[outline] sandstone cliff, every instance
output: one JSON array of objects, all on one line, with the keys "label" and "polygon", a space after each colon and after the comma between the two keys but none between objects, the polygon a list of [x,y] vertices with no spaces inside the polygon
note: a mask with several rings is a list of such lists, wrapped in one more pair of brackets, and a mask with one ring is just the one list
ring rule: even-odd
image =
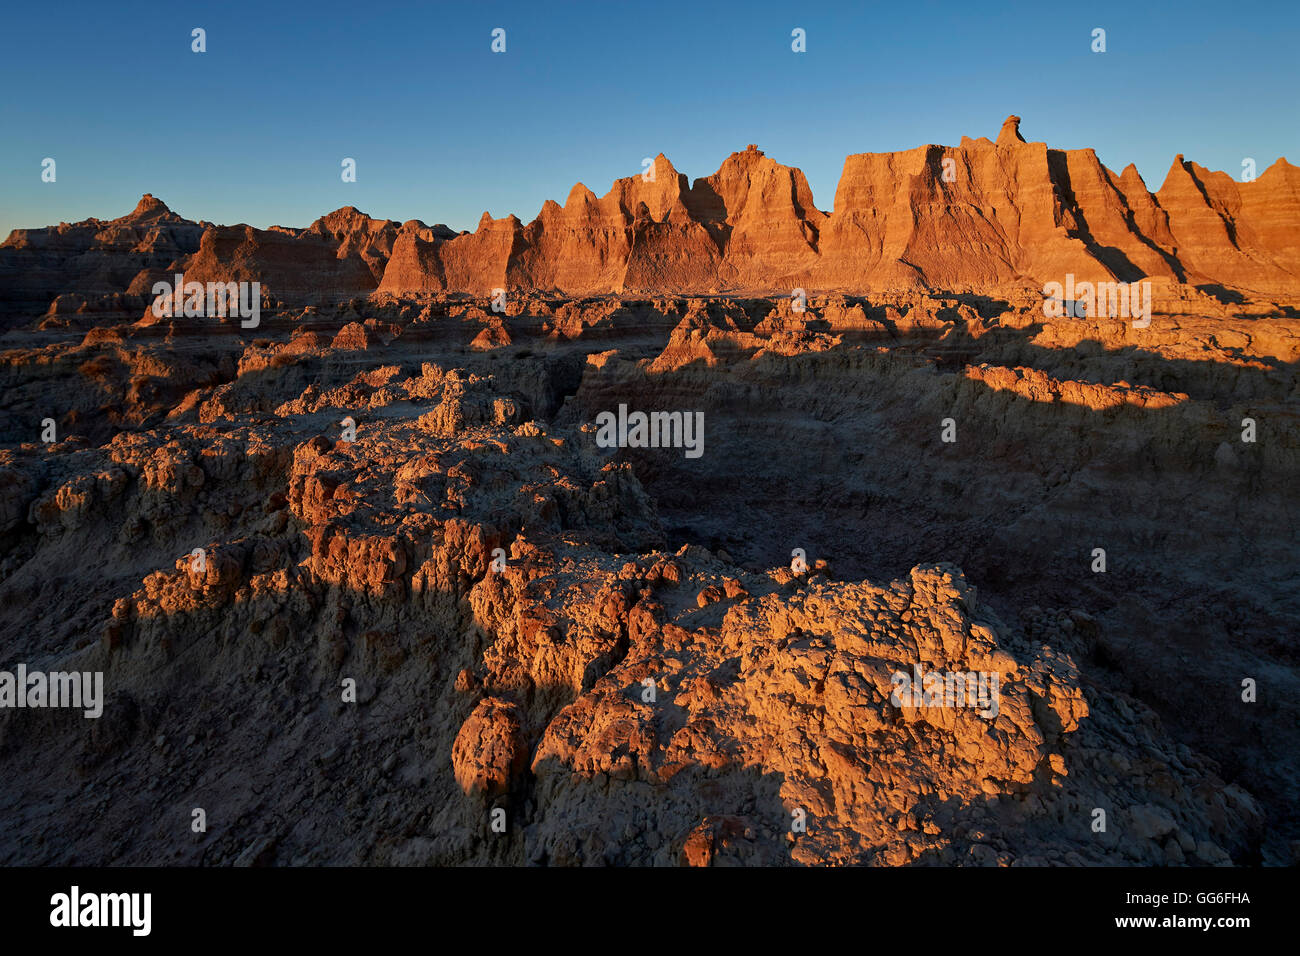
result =
[{"label": "sandstone cliff", "polygon": [[1255,181],[1241,184],[1178,159],[1160,192],[1151,193],[1131,165],[1118,176],[1101,164],[1093,150],[1057,150],[1023,139],[1015,116],[1008,118],[996,141],[964,138],[957,147],[929,145],[902,152],[857,154],[847,158],[830,214],[817,209],[802,172],[771,160],[753,146],[728,158],[718,172],[691,185],[661,154],[646,175],[618,180],[602,199],[578,183],[562,207],[549,200],[532,223],[484,218],[476,232],[448,240],[408,238],[385,272],[378,292],[395,296],[434,291],[488,292],[493,287],[552,290],[570,294],[739,291],[788,294],[795,288],[860,292],[909,289],[985,291],[1009,285],[1032,287],[1073,274],[1078,281],[1134,281],[1144,277],[1283,293],[1300,287],[1300,202],[1295,171],[1283,158]]}]

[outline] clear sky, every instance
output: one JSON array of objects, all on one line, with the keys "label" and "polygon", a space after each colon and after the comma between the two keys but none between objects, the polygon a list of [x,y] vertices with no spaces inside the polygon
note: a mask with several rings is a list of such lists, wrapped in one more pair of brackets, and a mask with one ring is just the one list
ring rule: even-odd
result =
[{"label": "clear sky", "polygon": [[[1061,148],[1092,147],[1115,172],[1134,161],[1151,189],[1158,189],[1176,153],[1239,178],[1245,156],[1263,170],[1282,154],[1300,164],[1299,2],[1281,2],[922,2],[619,2],[299,2],[15,2],[0,20],[0,237],[11,229],[125,214],[148,191],[191,219],[301,226],[342,205],[354,205],[374,216],[474,228],[483,211],[531,220],[548,197],[563,202],[576,180],[603,194],[616,177],[640,173],[642,158],[662,152],[691,179],[713,173],[729,153],[756,142],[770,157],[805,170],[819,208],[829,210],[846,154],[958,143],[962,135],[995,137],[1006,114],[1020,114],[1024,136]],[[341,182],[342,158],[357,160],[357,183]],[[207,53],[191,52],[193,27],[206,29]],[[41,182],[41,160],[57,160],[57,182]],[[806,30],[807,53],[791,52],[791,30]],[[1106,29],[1106,53],[1090,51],[1095,27]],[[495,27],[506,29],[506,53],[490,50]]]}]

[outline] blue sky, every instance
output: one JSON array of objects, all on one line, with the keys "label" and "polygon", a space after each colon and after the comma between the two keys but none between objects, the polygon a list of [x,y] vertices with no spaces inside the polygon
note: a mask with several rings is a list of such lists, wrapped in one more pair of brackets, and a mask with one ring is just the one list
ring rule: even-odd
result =
[{"label": "blue sky", "polygon": [[[380,217],[474,228],[483,211],[531,220],[548,197],[562,203],[576,180],[603,195],[614,178],[641,172],[641,158],[663,152],[691,179],[714,172],[729,153],[756,142],[770,157],[805,170],[819,208],[830,209],[844,158],[849,153],[958,143],[962,135],[994,137],[1006,114],[1018,113],[1026,138],[1061,148],[1093,147],[1112,170],[1133,161],[1154,191],[1177,153],[1239,178],[1243,157],[1256,159],[1260,173],[1281,154],[1300,164],[1297,62],[1300,3],[960,3],[668,2],[443,3],[233,2],[8,4],[0,37],[0,236],[15,228],[122,215],[147,191],[192,219],[301,226],[348,203]],[[191,53],[191,28],[207,30],[207,53]],[[41,159],[56,158],[57,183],[40,182]],[[492,28],[506,28],[506,54],[490,52]],[[343,157],[357,159],[357,183],[339,179]],[[1107,53],[1089,50],[1094,27],[1107,30]],[[793,28],[807,31],[807,53],[790,51]]]}]

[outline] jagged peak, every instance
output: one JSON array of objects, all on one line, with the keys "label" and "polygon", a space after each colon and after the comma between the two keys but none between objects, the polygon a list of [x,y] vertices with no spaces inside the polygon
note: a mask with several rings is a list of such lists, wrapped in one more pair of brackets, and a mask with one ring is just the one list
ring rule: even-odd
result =
[{"label": "jagged peak", "polygon": [[1166,192],[1171,186],[1171,184],[1181,177],[1190,177],[1191,174],[1187,167],[1183,154],[1179,153],[1174,158],[1157,193]]},{"label": "jagged peak", "polygon": [[133,211],[125,218],[130,220],[161,217],[170,215],[174,215],[166,204],[149,193],[145,193],[139,201]]},{"label": "jagged peak", "polygon": [[1008,116],[1003,123],[996,140],[997,146],[1003,146],[1027,142],[1018,129],[1022,118],[1014,114]]},{"label": "jagged peak", "polygon": [[761,159],[765,157],[764,151],[758,148],[757,144],[748,144],[744,151],[734,151],[723,163],[724,167],[728,162],[743,162],[748,161],[753,162]]},{"label": "jagged peak", "polygon": [[1119,184],[1130,187],[1139,187],[1146,191],[1146,185],[1145,181],[1134,163],[1130,162],[1124,168],[1121,172],[1119,178]]},{"label": "jagged peak", "polygon": [[494,219],[491,215],[489,211],[484,211],[475,230],[477,232],[499,228],[504,226],[517,229],[521,227],[522,223],[516,215],[512,213],[508,214],[500,219]]},{"label": "jagged peak", "polygon": [[347,205],[331,212],[319,218],[310,226],[308,230],[325,231],[333,233],[340,233],[353,231],[359,228],[366,229],[375,226],[383,226],[388,224],[389,220],[377,220],[353,206]]},{"label": "jagged peak", "polygon": [[767,158],[764,152],[754,144],[749,144],[745,150],[732,152],[722,164],[714,175],[722,174],[726,169],[739,167],[743,169],[747,169],[760,163]]},{"label": "jagged peak", "polygon": [[1289,176],[1297,167],[1289,162],[1285,157],[1279,157],[1261,174],[1257,177],[1256,182]]},{"label": "jagged peak", "polygon": [[597,200],[595,193],[582,182],[578,182],[572,187],[564,204],[564,208],[568,209],[580,203],[595,203]]},{"label": "jagged peak", "polygon": [[[679,174],[675,167],[664,153],[660,152],[654,159],[652,165],[655,175],[655,182],[672,182]],[[633,180],[641,180],[643,176],[637,175]]]},{"label": "jagged peak", "polygon": [[371,218],[368,214],[351,205],[346,205],[335,210],[321,217],[321,221],[327,222],[341,220],[348,220],[361,219],[370,220]]}]

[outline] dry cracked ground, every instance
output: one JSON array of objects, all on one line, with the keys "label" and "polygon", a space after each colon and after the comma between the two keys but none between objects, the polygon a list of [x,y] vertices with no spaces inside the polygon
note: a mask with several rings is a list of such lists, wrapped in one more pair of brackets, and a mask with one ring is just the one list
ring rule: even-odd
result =
[{"label": "dry cracked ground", "polygon": [[[1118,320],[1046,319],[1036,294],[813,296],[802,314],[782,299],[512,296],[503,315],[480,296],[373,297],[264,314],[256,332],[215,319],[56,321],[11,328],[0,340],[0,582],[6,667],[104,672],[106,704],[99,720],[64,710],[0,710],[0,864],[363,864],[880,865],[1291,864],[1300,842],[1297,814],[1297,356],[1300,322],[1295,305],[1173,287],[1159,293],[1150,329]],[[618,408],[704,412],[704,453],[598,446],[595,416]],[[892,674],[917,668],[1000,674],[999,711],[892,704]],[[57,421],[56,441],[41,441],[45,418]]]}]

